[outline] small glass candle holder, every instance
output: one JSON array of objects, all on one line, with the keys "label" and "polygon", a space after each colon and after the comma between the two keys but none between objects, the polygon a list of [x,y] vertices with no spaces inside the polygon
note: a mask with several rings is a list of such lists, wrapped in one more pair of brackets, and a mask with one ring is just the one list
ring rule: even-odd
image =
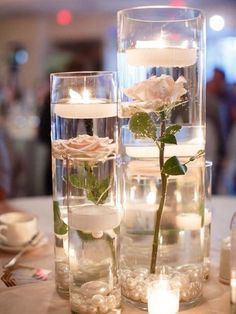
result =
[{"label": "small glass candle holder", "polygon": [[165,275],[161,275],[158,280],[153,281],[149,284],[148,289],[148,313],[151,314],[174,314],[178,313],[179,309],[179,288],[173,287],[171,284],[170,278],[169,277]]}]

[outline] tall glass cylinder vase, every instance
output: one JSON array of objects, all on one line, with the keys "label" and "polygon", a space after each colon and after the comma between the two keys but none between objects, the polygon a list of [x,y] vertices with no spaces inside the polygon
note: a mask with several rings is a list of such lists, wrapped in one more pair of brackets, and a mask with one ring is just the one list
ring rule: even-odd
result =
[{"label": "tall glass cylinder vase", "polygon": [[[69,297],[69,275],[68,212],[69,207],[76,206],[85,202],[83,193],[80,188],[78,193],[71,193],[70,187],[68,170],[71,169],[71,160],[74,158],[84,158],[83,161],[85,165],[88,158],[88,165],[93,168],[89,160],[90,155],[94,157],[94,153],[100,145],[103,150],[97,153],[97,158],[101,164],[111,153],[114,159],[115,153],[115,147],[117,131],[117,102],[116,75],[112,72],[74,72],[72,73],[57,73],[51,75],[51,120],[52,154],[53,192],[54,208],[55,255],[55,263],[56,285],[58,293],[62,296]],[[105,183],[100,187],[98,193],[105,187]]]},{"label": "tall glass cylinder vase", "polygon": [[182,308],[197,303],[202,293],[202,274],[204,254],[205,168],[204,150],[205,146],[205,80],[204,76],[205,46],[204,17],[199,10],[185,8],[155,7],[140,7],[123,10],[118,13],[118,72],[121,100],[119,106],[120,151],[122,156],[121,173],[122,204],[125,212],[122,231],[121,265],[122,273],[122,292],[126,301],[142,309],[147,309],[147,298],[146,289],[148,282],[160,273],[166,273],[173,277],[173,281],[180,287],[180,300]]}]

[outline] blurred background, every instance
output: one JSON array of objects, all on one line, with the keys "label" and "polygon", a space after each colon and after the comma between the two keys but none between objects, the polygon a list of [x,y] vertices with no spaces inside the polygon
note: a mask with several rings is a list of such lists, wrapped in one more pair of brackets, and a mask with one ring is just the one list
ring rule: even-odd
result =
[{"label": "blurred background", "polygon": [[171,0],[167,1],[125,0],[0,0],[0,199],[16,197],[50,194],[50,175],[47,161],[50,153],[49,128],[49,72],[76,70],[116,70],[116,12],[120,9],[142,5],[165,5],[197,7],[205,11],[207,26],[207,60],[206,64],[207,90],[207,158],[214,162],[213,193],[236,195],[236,21],[235,17],[236,7],[236,0]]}]

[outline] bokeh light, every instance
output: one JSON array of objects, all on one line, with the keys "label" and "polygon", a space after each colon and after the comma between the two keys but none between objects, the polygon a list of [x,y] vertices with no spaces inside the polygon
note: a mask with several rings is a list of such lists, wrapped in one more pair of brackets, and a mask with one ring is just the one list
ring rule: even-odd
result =
[{"label": "bokeh light", "polygon": [[17,51],[16,50],[15,56],[15,60],[17,64],[23,64],[27,63],[28,59],[28,53],[25,49],[21,49]]},{"label": "bokeh light", "polygon": [[186,2],[183,0],[171,0],[170,3],[171,6],[182,7],[182,6],[186,6]]},{"label": "bokeh light", "polygon": [[222,16],[218,15],[215,15],[211,17],[209,21],[209,25],[211,29],[215,31],[219,31],[223,30],[225,22],[224,23],[224,18]]},{"label": "bokeh light", "polygon": [[69,25],[72,21],[72,15],[70,11],[66,9],[62,9],[64,10],[60,10],[57,12],[56,19],[58,24],[61,25]]}]

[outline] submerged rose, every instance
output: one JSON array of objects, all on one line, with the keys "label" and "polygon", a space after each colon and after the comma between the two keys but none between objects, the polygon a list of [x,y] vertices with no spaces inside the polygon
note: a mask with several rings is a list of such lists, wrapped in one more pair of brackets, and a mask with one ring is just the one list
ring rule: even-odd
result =
[{"label": "submerged rose", "polygon": [[92,136],[88,135],[80,135],[75,138],[73,138],[66,140],[57,140],[53,142],[52,147],[52,152],[54,157],[59,159],[67,157],[72,158],[77,158],[85,160],[87,159],[96,161],[97,160],[101,160],[106,158],[110,155],[115,151],[115,143],[111,143],[114,141],[107,137],[103,138],[99,137],[95,135]]},{"label": "submerged rose", "polygon": [[133,103],[124,104],[123,106],[121,116],[129,116],[139,111],[151,112],[154,111],[160,111],[164,109],[171,109],[182,101],[181,97],[187,93],[187,90],[183,87],[186,82],[185,78],[181,75],[175,82],[172,76],[166,75],[162,75],[159,77],[153,76],[146,80],[136,84],[133,86],[124,90],[124,93],[129,97],[136,101]]}]

